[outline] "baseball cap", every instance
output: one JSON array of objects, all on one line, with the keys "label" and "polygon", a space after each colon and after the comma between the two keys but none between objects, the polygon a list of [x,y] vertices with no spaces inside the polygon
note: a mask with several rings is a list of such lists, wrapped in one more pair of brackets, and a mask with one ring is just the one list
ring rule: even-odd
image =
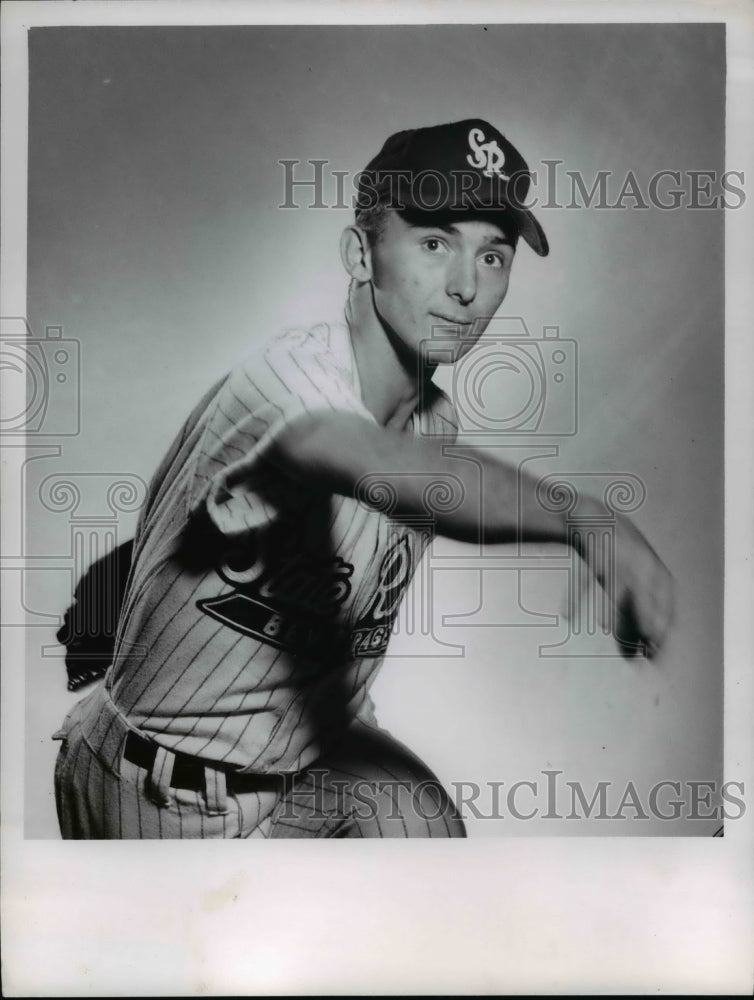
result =
[{"label": "baseball cap", "polygon": [[531,182],[531,174],[524,158],[505,136],[485,120],[473,118],[456,122],[401,131],[389,137],[380,151],[360,174],[357,191],[357,205],[363,208],[385,203],[399,211],[440,214],[456,211],[494,216],[500,211],[538,255],[546,256],[550,250],[544,231],[530,210],[524,206]]}]

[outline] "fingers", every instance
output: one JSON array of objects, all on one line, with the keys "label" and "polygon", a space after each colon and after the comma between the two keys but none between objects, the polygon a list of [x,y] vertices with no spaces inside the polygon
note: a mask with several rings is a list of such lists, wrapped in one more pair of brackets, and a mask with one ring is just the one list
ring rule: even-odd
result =
[{"label": "fingers", "polygon": [[[612,537],[587,537],[580,551],[582,560],[569,592],[570,604],[568,616],[572,622],[584,617],[601,619],[612,632],[622,655],[628,659],[643,656],[650,660],[657,657],[667,637],[673,619],[674,607],[672,576],[657,554],[638,530],[627,518],[621,518]],[[598,594],[603,594],[604,602],[600,601]]]},{"label": "fingers", "polygon": [[657,657],[667,638],[673,618],[673,581],[670,573],[660,560],[655,557],[652,565],[641,578],[634,581],[632,585],[624,590],[616,609],[616,623],[615,636],[622,653],[627,657],[641,655],[651,660]]},{"label": "fingers", "polygon": [[655,654],[654,645],[647,637],[639,617],[633,593],[627,589],[622,595],[620,600],[614,607],[615,612],[614,637],[622,656],[626,659],[631,659],[641,656],[651,660]]}]

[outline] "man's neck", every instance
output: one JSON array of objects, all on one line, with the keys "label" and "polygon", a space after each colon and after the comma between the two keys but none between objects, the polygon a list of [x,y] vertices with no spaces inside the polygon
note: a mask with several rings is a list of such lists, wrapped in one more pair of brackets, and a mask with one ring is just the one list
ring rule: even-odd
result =
[{"label": "man's neck", "polygon": [[363,401],[367,408],[383,426],[401,430],[406,428],[419,401],[420,389],[417,359],[400,352],[392,331],[388,330],[375,312],[370,284],[353,282],[349,291],[346,316],[361,384]]}]

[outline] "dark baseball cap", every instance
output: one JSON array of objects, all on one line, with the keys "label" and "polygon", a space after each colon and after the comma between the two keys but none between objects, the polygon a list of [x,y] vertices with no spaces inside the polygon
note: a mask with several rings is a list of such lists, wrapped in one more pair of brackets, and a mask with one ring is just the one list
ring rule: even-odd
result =
[{"label": "dark baseball cap", "polygon": [[401,131],[389,137],[378,154],[373,158],[359,176],[357,204],[361,209],[383,203],[399,211],[440,215],[457,211],[469,214],[481,214],[494,219],[500,214],[501,223],[512,225],[539,256],[548,255],[549,247],[543,229],[530,210],[524,206],[531,182],[531,174],[524,158],[502,133],[483,119],[467,119],[457,122]]}]

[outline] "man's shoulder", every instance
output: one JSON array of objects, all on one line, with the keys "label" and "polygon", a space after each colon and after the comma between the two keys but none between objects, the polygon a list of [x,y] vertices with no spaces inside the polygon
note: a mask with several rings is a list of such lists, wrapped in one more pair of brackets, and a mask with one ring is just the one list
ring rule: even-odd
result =
[{"label": "man's shoulder", "polygon": [[360,390],[347,326],[335,323],[320,323],[310,327],[290,327],[253,344],[245,356],[230,372],[221,393],[220,408],[226,416],[234,418],[247,412],[270,414],[274,411],[289,411],[291,407],[309,410],[324,407],[337,409],[362,410]]},{"label": "man's shoulder", "polygon": [[343,324],[323,322],[310,326],[294,326],[284,328],[255,342],[243,358],[241,364],[247,365],[266,357],[274,358],[304,352],[315,354],[331,354],[334,358],[345,354],[345,339],[348,335],[347,327]]},{"label": "man's shoulder", "polygon": [[252,381],[264,381],[282,376],[285,385],[286,377],[293,379],[299,374],[316,368],[327,371],[334,377],[353,383],[352,357],[348,341],[349,335],[347,328],[342,324],[322,322],[310,327],[290,327],[256,343],[236,368]]}]

